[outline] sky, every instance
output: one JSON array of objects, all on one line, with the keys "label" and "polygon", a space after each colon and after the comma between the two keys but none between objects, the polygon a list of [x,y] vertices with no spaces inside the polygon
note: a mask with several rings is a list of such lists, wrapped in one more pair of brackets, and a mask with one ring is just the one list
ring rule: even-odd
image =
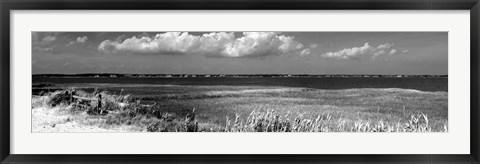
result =
[{"label": "sky", "polygon": [[32,68],[33,74],[66,74],[89,73],[123,73],[146,74],[367,74],[448,75],[448,32],[443,32],[32,32]]}]

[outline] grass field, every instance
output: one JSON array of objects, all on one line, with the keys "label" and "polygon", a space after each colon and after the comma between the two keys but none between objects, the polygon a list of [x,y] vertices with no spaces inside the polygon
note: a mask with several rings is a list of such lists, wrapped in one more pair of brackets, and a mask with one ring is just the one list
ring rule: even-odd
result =
[{"label": "grass field", "polygon": [[[81,132],[88,131],[109,132],[162,131],[216,131],[223,132],[227,131],[238,132],[264,131],[319,132],[442,132],[448,131],[448,92],[426,92],[414,90],[393,88],[385,89],[360,89],[326,90],[303,88],[243,86],[191,86],[139,85],[76,85],[74,90],[83,97],[94,97],[99,94],[103,95],[102,109],[95,109],[95,105],[79,107],[78,102],[71,104],[61,102],[52,106],[52,101],[66,90],[73,90],[67,86],[63,90],[47,93],[42,96],[32,96],[32,116],[38,121],[33,121],[33,132]],[[48,118],[63,118],[61,119],[46,119]]]}]

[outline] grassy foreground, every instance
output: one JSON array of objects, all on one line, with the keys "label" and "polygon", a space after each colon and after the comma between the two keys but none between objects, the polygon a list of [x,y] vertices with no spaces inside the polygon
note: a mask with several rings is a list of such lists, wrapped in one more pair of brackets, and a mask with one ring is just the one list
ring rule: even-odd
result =
[{"label": "grassy foreground", "polygon": [[[32,97],[32,104],[33,132],[211,132],[361,132],[446,132],[448,128],[448,109],[447,92],[426,92],[404,89],[367,89],[323,90],[303,88],[208,86],[159,86],[153,87],[123,86],[121,87],[105,88],[101,90],[89,88],[76,89],[70,88]],[[100,94],[102,98],[100,109],[97,101],[83,100],[70,101],[69,97],[64,93],[74,91],[77,96],[96,100]]]}]

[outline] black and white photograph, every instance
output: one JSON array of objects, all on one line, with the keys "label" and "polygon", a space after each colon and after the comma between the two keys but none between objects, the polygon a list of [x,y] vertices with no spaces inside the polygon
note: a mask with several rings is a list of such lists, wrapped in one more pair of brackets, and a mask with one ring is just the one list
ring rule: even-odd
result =
[{"label": "black and white photograph", "polygon": [[33,133],[69,133],[78,132],[101,133],[182,132],[295,132],[300,133],[341,132],[448,133],[448,32],[429,31],[407,32],[393,32],[267,31],[103,31],[96,32],[33,31],[31,35],[32,41],[32,92],[31,125]]}]

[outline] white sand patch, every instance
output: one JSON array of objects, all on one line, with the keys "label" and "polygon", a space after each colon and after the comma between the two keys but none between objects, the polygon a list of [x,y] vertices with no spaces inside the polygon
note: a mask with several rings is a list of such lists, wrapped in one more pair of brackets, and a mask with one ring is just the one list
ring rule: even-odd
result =
[{"label": "white sand patch", "polygon": [[95,126],[80,124],[74,120],[79,118],[74,118],[75,116],[67,114],[65,111],[67,107],[55,107],[51,108],[41,107],[32,109],[32,132],[91,132],[121,132],[125,130],[119,129],[106,129]]}]

